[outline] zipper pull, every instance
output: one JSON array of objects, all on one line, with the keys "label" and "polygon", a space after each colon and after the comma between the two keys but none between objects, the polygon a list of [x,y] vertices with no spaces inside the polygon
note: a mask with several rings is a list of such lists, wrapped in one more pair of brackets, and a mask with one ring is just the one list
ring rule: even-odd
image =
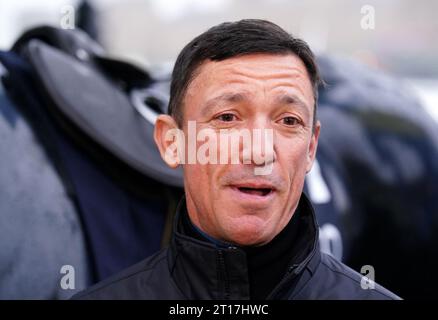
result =
[{"label": "zipper pull", "polygon": [[296,269],[297,269],[299,265],[298,264],[294,264],[288,267],[288,272],[291,273]]}]

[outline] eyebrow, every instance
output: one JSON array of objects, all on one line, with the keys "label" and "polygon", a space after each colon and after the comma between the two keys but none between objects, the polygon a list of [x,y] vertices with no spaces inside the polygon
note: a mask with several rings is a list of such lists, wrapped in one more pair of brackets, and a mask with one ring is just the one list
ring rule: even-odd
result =
[{"label": "eyebrow", "polygon": [[289,94],[284,93],[286,94],[282,94],[277,97],[275,103],[278,105],[293,105],[298,107],[302,109],[310,116],[310,111],[308,106],[302,99],[297,96],[293,94]]},{"label": "eyebrow", "polygon": [[[219,95],[211,99],[204,103],[201,113],[203,114],[207,114],[209,110],[221,102],[236,103],[249,99],[247,93],[239,92],[234,93],[232,92],[228,92]],[[290,105],[297,106],[305,112],[310,116],[309,108],[305,102],[300,98],[296,95],[287,93],[284,93],[277,96],[274,103],[277,105]]]},{"label": "eyebrow", "polygon": [[202,109],[202,114],[206,114],[208,111],[219,103],[224,102],[233,103],[237,103],[248,99],[247,94],[243,93],[235,93],[227,92],[229,93],[224,93],[209,100],[203,104]]}]

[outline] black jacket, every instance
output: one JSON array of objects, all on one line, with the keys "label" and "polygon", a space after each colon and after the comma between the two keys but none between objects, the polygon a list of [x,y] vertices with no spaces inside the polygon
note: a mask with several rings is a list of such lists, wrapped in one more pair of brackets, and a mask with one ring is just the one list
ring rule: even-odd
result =
[{"label": "black jacket", "polygon": [[[170,246],[120,273],[74,296],[74,299],[226,299],[250,299],[247,262],[245,251],[234,246],[220,248],[211,243],[188,236],[183,227],[181,211],[185,209],[185,202],[181,202],[175,218],[174,231]],[[274,299],[400,299],[395,295],[376,283],[374,289],[362,289],[361,284],[362,275],[351,269],[331,256],[321,252],[318,243],[318,228],[313,209],[307,197],[303,193],[298,207],[301,221],[300,226],[301,239],[290,246],[297,253],[281,279],[267,298]]]}]

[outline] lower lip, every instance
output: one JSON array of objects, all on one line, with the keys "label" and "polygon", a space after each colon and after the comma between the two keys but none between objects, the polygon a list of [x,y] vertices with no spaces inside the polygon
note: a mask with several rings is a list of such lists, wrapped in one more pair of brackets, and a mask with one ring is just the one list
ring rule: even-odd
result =
[{"label": "lower lip", "polygon": [[232,193],[231,195],[232,199],[234,199],[241,202],[245,202],[253,204],[265,204],[271,202],[274,197],[275,193],[276,192],[272,190],[271,192],[266,195],[262,195],[246,193],[241,191],[236,187],[231,186],[230,189]]}]

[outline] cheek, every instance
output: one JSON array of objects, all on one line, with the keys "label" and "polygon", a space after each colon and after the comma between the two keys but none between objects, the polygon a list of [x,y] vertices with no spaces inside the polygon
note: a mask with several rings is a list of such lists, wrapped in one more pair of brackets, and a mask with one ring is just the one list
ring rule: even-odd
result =
[{"label": "cheek", "polygon": [[292,141],[289,138],[281,147],[280,145],[278,156],[277,156],[279,164],[284,175],[287,175],[289,179],[291,184],[295,184],[295,180],[303,179],[306,173],[306,169],[308,164],[308,146],[306,142],[302,140]]},{"label": "cheek", "polygon": [[189,185],[191,190],[202,189],[200,188],[205,188],[208,183],[208,177],[205,166],[204,165],[196,164],[188,164],[184,165],[184,180],[187,185]]},{"label": "cheek", "polygon": [[295,167],[306,166],[306,160],[308,157],[308,149],[309,143],[306,139],[299,137],[294,138],[285,138],[279,139],[278,143],[280,156],[281,156],[285,159],[291,164]]},{"label": "cheek", "polygon": [[216,188],[216,184],[214,180],[216,175],[216,169],[214,165],[192,164],[188,164],[184,166],[184,178],[185,184],[190,191],[193,196],[199,198],[203,198],[211,196],[210,193],[214,193]]}]

